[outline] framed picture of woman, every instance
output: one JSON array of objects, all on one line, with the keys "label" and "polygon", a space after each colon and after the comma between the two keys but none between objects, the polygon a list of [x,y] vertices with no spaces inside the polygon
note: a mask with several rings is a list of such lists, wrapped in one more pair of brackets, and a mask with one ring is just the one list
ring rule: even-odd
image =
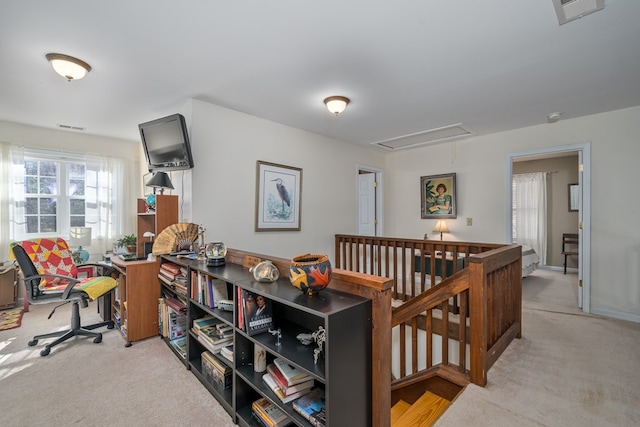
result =
[{"label": "framed picture of woman", "polygon": [[421,201],[421,218],[426,219],[438,219],[457,218],[456,187],[456,173],[445,174],[425,176],[420,177]]}]

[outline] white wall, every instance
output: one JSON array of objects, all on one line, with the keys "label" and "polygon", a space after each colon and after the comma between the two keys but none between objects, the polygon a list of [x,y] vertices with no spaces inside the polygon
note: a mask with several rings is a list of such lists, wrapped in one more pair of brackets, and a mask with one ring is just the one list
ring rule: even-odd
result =
[{"label": "white wall", "polygon": [[[419,176],[453,172],[457,173],[457,219],[448,221],[451,240],[506,242],[506,200],[505,191],[506,161],[508,154],[591,141],[591,260],[586,262],[586,268],[591,268],[591,312],[640,322],[640,229],[635,222],[640,216],[640,201],[636,186],[640,179],[640,169],[636,166],[640,155],[640,106],[628,109],[484,136],[390,153],[386,158],[385,171],[385,204],[386,236],[419,238],[426,232],[430,233],[436,221],[420,219]],[[473,226],[467,227],[465,221],[467,217],[473,218]]]},{"label": "white wall", "polygon": [[[203,102],[193,100],[190,121],[190,135],[195,166],[193,170],[193,221],[206,227],[206,241],[223,240],[229,247],[287,258],[306,253],[322,253],[334,258],[334,234],[339,233],[356,233],[356,164],[363,164],[382,169],[385,153],[374,149],[356,146]],[[302,168],[301,231],[273,232],[255,232],[256,164],[258,160]]]}]

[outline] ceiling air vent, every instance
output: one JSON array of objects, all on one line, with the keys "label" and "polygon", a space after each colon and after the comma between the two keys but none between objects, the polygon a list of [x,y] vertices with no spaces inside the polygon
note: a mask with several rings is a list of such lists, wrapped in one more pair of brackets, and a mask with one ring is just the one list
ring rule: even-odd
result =
[{"label": "ceiling air vent", "polygon": [[560,25],[564,24],[604,8],[604,0],[552,0],[558,19]]},{"label": "ceiling air vent", "polygon": [[57,127],[61,129],[77,131],[85,131],[85,128],[83,127],[74,126],[62,124],[57,124]]},{"label": "ceiling air vent", "polygon": [[371,143],[372,145],[376,145],[391,150],[401,149],[442,142],[471,135],[471,131],[463,127],[462,124],[456,124],[420,132],[398,137],[388,139]]}]

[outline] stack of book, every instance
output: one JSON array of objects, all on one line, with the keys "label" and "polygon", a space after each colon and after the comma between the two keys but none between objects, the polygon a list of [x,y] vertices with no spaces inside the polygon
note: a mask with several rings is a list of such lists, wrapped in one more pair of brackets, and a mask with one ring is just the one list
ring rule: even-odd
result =
[{"label": "stack of book", "polygon": [[204,351],[201,355],[202,374],[210,383],[225,389],[231,387],[232,379],[232,369],[219,359],[215,355],[208,351]]},{"label": "stack of book", "polygon": [[282,402],[287,403],[295,400],[310,392],[314,384],[313,376],[299,369],[288,364],[284,359],[276,358],[272,363],[267,365],[267,372],[263,376],[263,380],[267,385]]},{"label": "stack of book", "polygon": [[165,262],[160,265],[158,277],[166,284],[177,293],[182,296],[187,297],[187,284],[186,269],[176,264],[169,262]]},{"label": "stack of book", "polygon": [[282,427],[291,424],[291,420],[276,406],[264,397],[257,400],[252,403],[252,414],[264,425],[270,427]]},{"label": "stack of book", "polygon": [[219,353],[222,348],[229,345],[233,340],[233,327],[215,318],[205,318],[201,319],[194,319],[193,323],[192,332],[203,345],[214,354]]},{"label": "stack of book", "polygon": [[326,415],[325,398],[324,389],[317,387],[307,394],[294,401],[292,405],[294,410],[302,415],[312,426],[319,427],[326,427]]}]

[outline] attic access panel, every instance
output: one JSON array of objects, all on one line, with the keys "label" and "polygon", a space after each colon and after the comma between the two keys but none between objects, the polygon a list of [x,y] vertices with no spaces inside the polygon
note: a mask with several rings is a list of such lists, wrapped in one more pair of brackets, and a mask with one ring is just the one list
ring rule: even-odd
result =
[{"label": "attic access panel", "polygon": [[560,26],[568,22],[575,20],[584,16],[600,10],[604,8],[604,0],[552,0],[558,19]]}]

